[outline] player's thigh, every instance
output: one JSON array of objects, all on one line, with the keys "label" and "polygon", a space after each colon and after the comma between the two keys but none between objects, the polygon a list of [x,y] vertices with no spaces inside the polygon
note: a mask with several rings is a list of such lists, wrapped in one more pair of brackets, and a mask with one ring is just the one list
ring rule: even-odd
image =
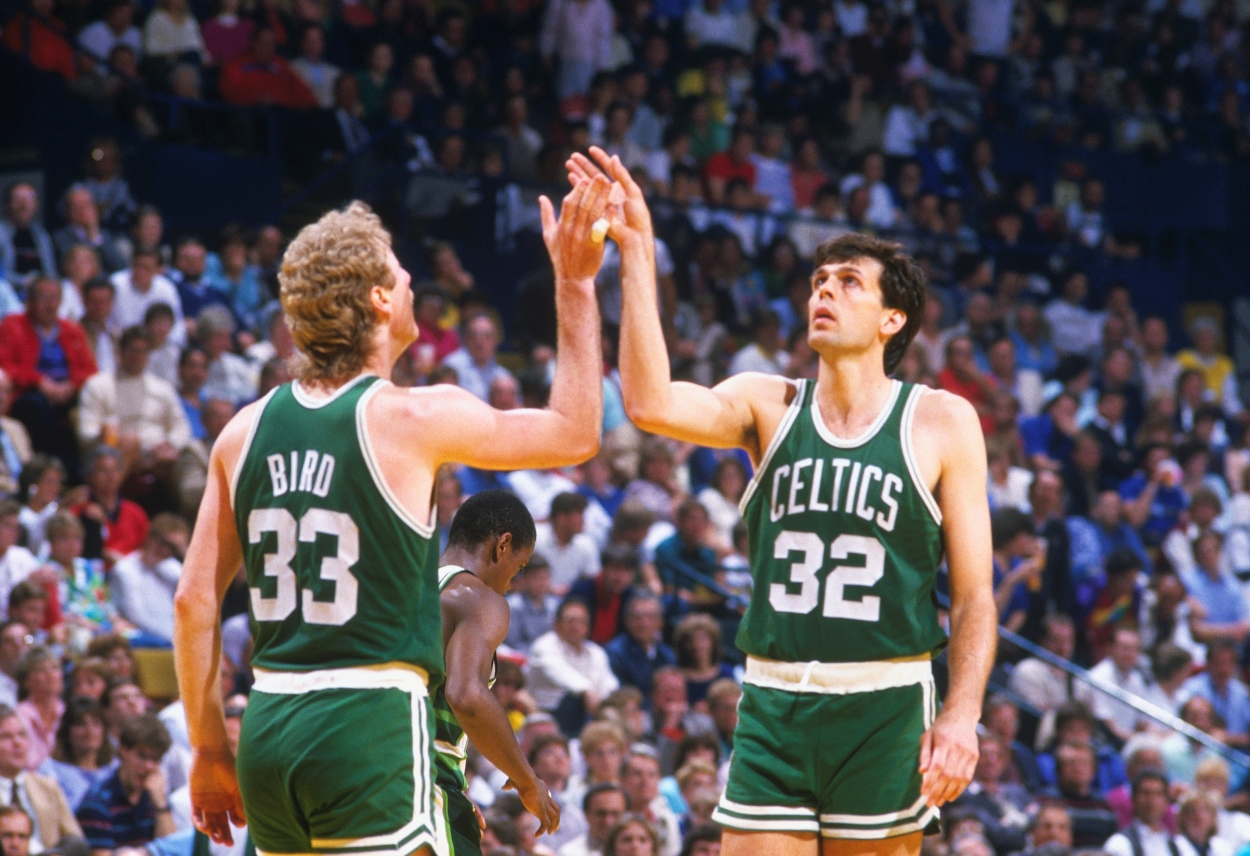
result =
[{"label": "player's thigh", "polygon": [[720,855],[725,856],[789,856],[820,856],[820,841],[815,833],[762,832],[758,831],[751,832],[726,828],[722,832]]},{"label": "player's thigh", "polygon": [[818,786],[821,837],[861,842],[886,841],[937,829],[937,811],[928,807],[920,792],[919,754],[921,738],[936,714],[936,697],[931,680],[923,683],[843,696],[829,696],[820,719],[826,724],[821,728],[814,722],[809,724],[809,733],[819,734],[817,753],[821,760]]},{"label": "player's thigh", "polygon": [[840,838],[822,838],[821,843],[820,856],[916,856],[920,853],[923,837],[921,831],[888,838],[871,840],[860,840]]},{"label": "player's thigh", "polygon": [[481,841],[481,830],[477,813],[468,797],[462,792],[454,790],[445,790],[444,795],[446,810],[446,818],[450,844],[450,856],[482,856]]},{"label": "player's thigh", "polygon": [[441,799],[436,807],[430,763],[430,715],[426,698],[398,689],[329,689],[297,695],[254,693],[244,721],[239,750],[239,778],[252,833],[259,850],[268,853],[305,852],[351,846],[355,842],[367,842],[370,849],[407,855],[442,826]]}]

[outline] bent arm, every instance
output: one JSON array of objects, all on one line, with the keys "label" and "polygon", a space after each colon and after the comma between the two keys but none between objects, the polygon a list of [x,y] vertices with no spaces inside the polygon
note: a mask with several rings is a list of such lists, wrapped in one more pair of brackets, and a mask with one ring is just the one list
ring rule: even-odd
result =
[{"label": "bent arm", "polygon": [[956,716],[975,722],[980,719],[982,702],[996,650],[997,620],[992,584],[992,566],[990,520],[986,490],[987,471],[984,442],[976,412],[965,400],[943,395],[940,400],[931,403],[941,408],[937,421],[944,439],[938,501],[941,512],[951,592],[949,663],[950,681],[944,708]]},{"label": "bent arm", "polygon": [[251,418],[251,408],[247,408],[234,419],[220,437],[210,459],[207,485],[175,597],[174,647],[179,691],[185,706],[190,746],[194,750],[207,753],[228,752],[219,673],[221,652],[220,608],[227,588],[242,563],[242,550],[230,501],[230,478],[222,452],[230,447],[237,453]]},{"label": "bent arm", "polygon": [[503,598],[460,588],[444,592],[442,600],[444,625],[453,625],[445,650],[447,673],[446,698],[461,727],[475,747],[522,791],[537,787],[537,777],[520,750],[506,712],[487,685],[495,650],[503,641],[509,622],[509,609]]}]

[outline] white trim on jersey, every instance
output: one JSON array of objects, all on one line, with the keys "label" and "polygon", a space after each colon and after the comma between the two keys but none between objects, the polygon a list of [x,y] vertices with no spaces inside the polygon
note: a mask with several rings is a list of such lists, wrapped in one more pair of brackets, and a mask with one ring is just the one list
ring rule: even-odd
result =
[{"label": "white trim on jersey", "polygon": [[375,486],[395,515],[423,538],[432,539],[436,534],[436,505],[431,502],[429,523],[422,524],[405,508],[386,481],[376,457],[368,431],[366,414],[368,402],[382,389],[391,384],[384,380],[373,386],[362,395],[358,402],[356,410],[356,421],[358,442]]},{"label": "white trim on jersey", "polygon": [[269,402],[280,387],[275,387],[258,402],[242,447],[230,480],[229,493],[230,507],[233,512],[236,508],[236,499],[237,483],[258,429],[261,418]]},{"label": "white trim on jersey", "polygon": [[923,478],[914,451],[912,439],[914,414],[919,400],[925,393],[926,387],[917,384],[912,390],[905,405],[900,428],[900,437],[903,456],[913,484],[939,527],[941,526],[943,518],[939,505]]},{"label": "white trim on jersey", "polygon": [[813,390],[811,410],[813,424],[820,438],[833,447],[841,449],[852,449],[862,447],[872,440],[880,431],[893,412],[902,384],[897,380],[892,380],[888,399],[870,426],[857,437],[849,439],[839,438],[831,432],[825,423],[819,407],[818,398],[815,390]]}]

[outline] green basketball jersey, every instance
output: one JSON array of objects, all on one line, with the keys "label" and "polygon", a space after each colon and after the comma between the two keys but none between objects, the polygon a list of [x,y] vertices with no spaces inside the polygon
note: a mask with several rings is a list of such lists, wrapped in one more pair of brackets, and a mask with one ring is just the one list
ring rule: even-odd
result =
[{"label": "green basketball jersey", "polygon": [[[467,784],[465,776],[468,739],[458,722],[446,698],[445,683],[440,683],[432,696],[432,706],[435,718],[435,782],[445,790],[463,791]],[[438,568],[438,585],[440,593],[460,573],[472,573],[461,566],[445,565]],[[496,666],[493,660],[488,687],[495,685]]]},{"label": "green basketball jersey", "polygon": [[437,580],[438,538],[431,522],[418,522],[405,510],[384,481],[365,430],[366,404],[386,384],[372,376],[363,376],[343,386],[330,399],[310,400],[294,383],[278,387],[260,403],[232,481],[232,501],[249,583],[255,665],[271,670],[302,671],[400,662],[426,669],[432,685],[444,671]]},{"label": "green basketball jersey", "polygon": [[754,581],[753,596],[737,637],[738,648],[750,655],[788,662],[863,662],[933,654],[943,647],[946,637],[938,622],[934,585],[943,547],[938,505],[922,480],[911,447],[911,423],[916,403],[924,388],[895,381],[886,407],[862,437],[844,441],[832,435],[824,425],[815,396],[816,381],[799,381],[799,390],[743,497],[741,507],[748,527],[750,560]]}]

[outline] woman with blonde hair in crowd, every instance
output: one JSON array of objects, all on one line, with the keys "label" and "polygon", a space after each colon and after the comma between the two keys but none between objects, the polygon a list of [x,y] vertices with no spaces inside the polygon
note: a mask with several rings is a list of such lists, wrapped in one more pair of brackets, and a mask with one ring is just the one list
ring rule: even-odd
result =
[{"label": "woman with blonde hair in crowd", "polygon": [[572,775],[566,789],[571,803],[580,805],[582,797],[589,788],[598,784],[620,784],[621,763],[627,753],[628,745],[623,728],[612,721],[599,720],[588,723],[582,731],[579,740],[580,754],[585,766],[584,773]]},{"label": "woman with blonde hair in crowd", "polygon": [[1177,831],[1172,839],[1180,856],[1234,856],[1235,851],[1231,843],[1217,836],[1217,822],[1220,806],[1217,794],[1195,787],[1180,800],[1177,818]]},{"label": "woman with blonde hair in crowd", "polygon": [[48,647],[36,646],[30,649],[17,665],[15,677],[19,687],[19,702],[15,712],[26,726],[29,736],[27,770],[36,770],[51,756],[65,708],[62,696],[64,684],[59,657]]},{"label": "woman with blonde hair in crowd", "polygon": [[1220,758],[1212,756],[1200,761],[1195,771],[1195,787],[1210,794],[1217,808],[1215,836],[1228,843],[1234,853],[1239,853],[1250,841],[1250,816],[1242,811],[1229,810],[1224,807],[1225,801],[1229,796],[1230,780],[1230,771],[1227,762]]}]

